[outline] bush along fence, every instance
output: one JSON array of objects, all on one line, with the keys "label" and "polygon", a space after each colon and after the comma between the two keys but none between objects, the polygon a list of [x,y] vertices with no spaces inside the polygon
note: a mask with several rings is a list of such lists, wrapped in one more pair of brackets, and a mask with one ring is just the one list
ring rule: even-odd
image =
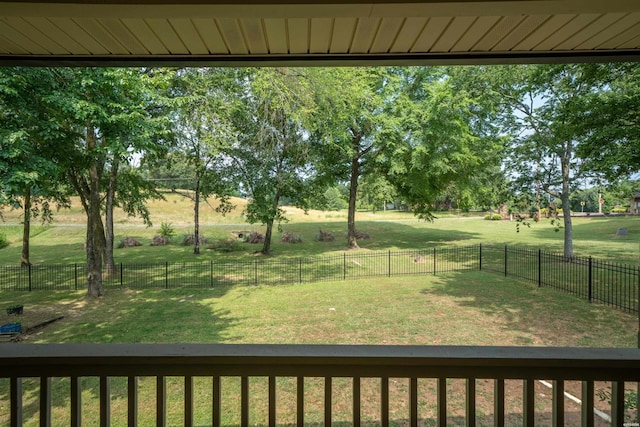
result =
[{"label": "bush along fence", "polygon": [[[594,302],[602,303],[632,313],[639,313],[638,299],[640,294],[640,267],[606,262],[587,257],[575,257],[568,261],[563,255],[538,250],[497,246],[476,245],[459,247],[437,247],[418,251],[350,252],[331,256],[279,259],[259,259],[248,261],[138,264],[117,264],[113,272],[104,274],[103,281],[106,288],[125,288],[139,289],[191,287],[203,288],[233,285],[270,285],[341,280],[371,277],[430,274],[474,270],[480,270],[529,281],[541,286],[554,288]],[[66,265],[0,266],[0,290],[32,291],[39,290],[77,290],[86,287],[84,266],[80,264]]]}]

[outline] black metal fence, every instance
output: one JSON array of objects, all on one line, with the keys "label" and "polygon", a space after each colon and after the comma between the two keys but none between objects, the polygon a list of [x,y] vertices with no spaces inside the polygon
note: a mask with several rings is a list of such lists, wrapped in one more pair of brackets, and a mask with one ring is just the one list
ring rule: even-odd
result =
[{"label": "black metal fence", "polygon": [[[103,281],[106,288],[123,287],[138,289],[150,288],[205,287],[264,284],[269,285],[353,279],[370,277],[433,274],[456,271],[481,270],[518,278],[573,294],[579,297],[609,305],[628,312],[639,313],[640,267],[607,262],[585,257],[575,257],[568,261],[563,255],[536,250],[503,246],[476,245],[460,247],[439,247],[416,251],[348,252],[338,255],[289,259],[256,259],[251,261],[172,263],[136,264],[117,264],[115,270],[104,274]],[[0,266],[0,290],[32,291],[39,290],[78,290],[86,286],[84,265],[66,265]]]}]

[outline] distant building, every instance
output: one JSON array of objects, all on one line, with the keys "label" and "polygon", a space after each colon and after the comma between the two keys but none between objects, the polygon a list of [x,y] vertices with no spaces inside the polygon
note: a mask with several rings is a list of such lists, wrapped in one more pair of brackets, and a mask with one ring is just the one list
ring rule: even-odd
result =
[{"label": "distant building", "polygon": [[630,200],[630,212],[637,215],[640,214],[640,191],[636,191],[633,196]]}]

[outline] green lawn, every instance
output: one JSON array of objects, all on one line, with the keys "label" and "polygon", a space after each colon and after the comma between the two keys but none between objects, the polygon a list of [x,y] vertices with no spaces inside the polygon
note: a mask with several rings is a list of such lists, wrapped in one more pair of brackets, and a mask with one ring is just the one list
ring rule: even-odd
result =
[{"label": "green lawn", "polygon": [[[25,329],[43,320],[60,316],[65,318],[27,337],[26,342],[43,343],[93,342],[164,343],[291,343],[473,345],[635,347],[637,326],[635,317],[545,288],[539,288],[497,275],[480,272],[448,273],[450,274],[292,285],[223,287],[215,289],[127,290],[110,290],[104,298],[89,302],[82,292],[0,292],[0,299],[5,305],[24,304],[26,309],[22,319]],[[140,383],[140,425],[154,425],[154,378],[141,378]],[[68,424],[68,379],[54,379],[53,419],[60,425]],[[126,380],[115,377],[112,383],[112,418],[115,426],[126,418]],[[211,379],[198,378],[196,382],[196,418],[208,424]],[[169,424],[180,424],[182,383],[180,379],[168,378]],[[310,379],[308,385],[310,406],[308,412],[309,422],[322,422],[322,386],[320,380]],[[25,414],[28,426],[38,424],[37,381],[25,381]],[[227,379],[223,390],[228,396],[223,416],[224,425],[237,424],[238,413],[233,396],[238,390],[237,379]],[[83,406],[87,419],[97,414],[98,379],[88,378],[84,380]],[[262,424],[265,416],[263,405],[266,382],[258,378],[252,381],[252,398],[256,404],[251,414],[252,423]],[[283,423],[295,420],[287,410],[286,396],[295,396],[295,380],[279,379],[278,392],[284,401],[279,411]],[[376,417],[375,392],[371,396],[363,394],[364,417]],[[0,426],[6,419],[6,380],[0,382]],[[348,419],[349,405],[337,404],[334,409],[335,420]],[[393,381],[391,392],[401,396],[406,394],[406,383]],[[349,386],[336,379],[335,397],[348,392]],[[453,396],[451,412],[464,409],[464,402]],[[401,418],[404,413],[401,407],[393,407],[392,416]],[[424,381],[425,395],[433,392],[431,382]],[[10,318],[3,312],[2,322]]]}]

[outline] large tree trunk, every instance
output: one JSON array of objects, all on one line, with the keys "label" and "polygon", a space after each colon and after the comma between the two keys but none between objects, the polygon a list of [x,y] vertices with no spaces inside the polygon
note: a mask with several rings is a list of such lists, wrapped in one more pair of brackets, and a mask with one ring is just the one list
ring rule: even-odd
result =
[{"label": "large tree trunk", "polygon": [[109,172],[109,179],[106,197],[105,208],[105,256],[104,260],[106,269],[106,276],[110,277],[115,270],[114,249],[114,225],[113,218],[114,204],[117,182],[117,176],[119,165],[119,159],[115,156],[111,169]]},{"label": "large tree trunk", "polygon": [[196,184],[194,206],[194,255],[200,255],[199,223],[199,216],[200,194],[200,181],[198,180]]},{"label": "large tree trunk", "polygon": [[[270,252],[270,249],[272,238],[273,227],[274,223],[274,219],[270,218],[266,223],[266,229],[264,241],[263,246],[261,253],[267,256]],[[274,197],[273,210],[272,212],[277,212],[281,195],[280,194],[280,190],[277,190]]]},{"label": "large tree trunk", "polygon": [[[93,164],[89,169],[89,179],[88,188],[89,190],[87,206],[87,267],[88,295],[91,297],[98,297],[104,294],[102,279],[102,265],[106,240],[105,242],[104,228],[102,222],[100,207],[101,169],[98,164]],[[96,141],[94,130],[90,125],[87,129],[87,146],[89,150],[95,149]]]},{"label": "large tree trunk", "polygon": [[564,255],[565,259],[569,260],[573,259],[572,222],[570,208],[570,190],[571,178],[570,174],[572,151],[572,142],[568,141],[565,147],[565,152],[563,158],[561,159],[562,179],[562,187],[561,198],[563,213],[564,237]]},{"label": "large tree trunk", "polygon": [[30,240],[31,209],[31,187],[27,186],[25,189],[24,200],[24,210],[23,233],[22,245],[21,260],[21,266],[25,267],[30,265],[30,250],[29,246]]},{"label": "large tree trunk", "polygon": [[361,154],[360,147],[362,136],[357,132],[352,132],[352,141],[351,141],[353,153],[351,160],[348,212],[347,248],[351,249],[358,249],[355,221],[357,195],[359,174],[360,174],[360,160]]}]

